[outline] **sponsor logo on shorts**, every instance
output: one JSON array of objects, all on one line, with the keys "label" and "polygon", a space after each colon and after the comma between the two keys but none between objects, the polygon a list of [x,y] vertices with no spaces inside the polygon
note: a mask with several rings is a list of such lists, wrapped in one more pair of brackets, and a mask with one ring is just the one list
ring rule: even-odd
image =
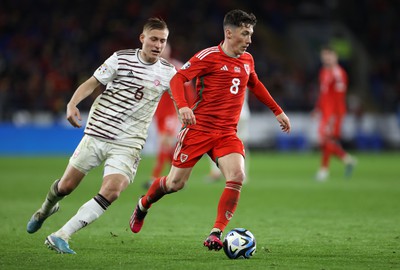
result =
[{"label": "sponsor logo on shorts", "polygon": [[188,159],[188,155],[186,154],[181,153],[180,158],[180,159],[182,163],[186,161]]}]

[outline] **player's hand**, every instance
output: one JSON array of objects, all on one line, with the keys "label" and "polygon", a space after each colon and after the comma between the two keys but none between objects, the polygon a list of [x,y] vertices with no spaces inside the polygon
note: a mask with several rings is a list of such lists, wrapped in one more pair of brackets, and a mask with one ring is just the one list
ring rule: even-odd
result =
[{"label": "player's hand", "polygon": [[276,118],[280,125],[282,131],[286,133],[289,133],[291,128],[290,121],[289,119],[283,111],[282,113],[277,116],[276,117]]},{"label": "player's hand", "polygon": [[77,120],[82,121],[82,120],[79,109],[75,106],[69,103],[67,104],[67,108],[66,117],[67,119],[73,127],[80,128],[81,126],[81,124]]},{"label": "player's hand", "polygon": [[181,120],[184,125],[192,125],[196,124],[196,121],[195,116],[192,110],[188,107],[183,107],[179,109],[179,112]]}]

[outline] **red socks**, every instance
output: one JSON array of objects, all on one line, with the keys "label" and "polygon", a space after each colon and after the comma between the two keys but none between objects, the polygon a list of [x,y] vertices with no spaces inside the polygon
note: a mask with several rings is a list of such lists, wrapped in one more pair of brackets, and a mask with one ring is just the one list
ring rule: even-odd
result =
[{"label": "red socks", "polygon": [[155,179],[146,194],[142,199],[141,202],[143,206],[144,207],[148,209],[151,207],[152,203],[154,203],[160,199],[165,195],[167,194],[166,185],[166,176],[159,178]]},{"label": "red socks", "polygon": [[227,225],[229,221],[233,216],[239,200],[242,183],[237,182],[233,181],[227,181],[223,192],[220,199],[218,206],[217,217],[213,228],[217,228],[223,231]]},{"label": "red socks", "polygon": [[331,139],[327,139],[322,145],[322,167],[328,168],[329,166],[330,155],[334,155],[340,158],[341,159],[343,159],[346,154],[346,153],[340,145],[336,141]]},{"label": "red socks", "polygon": [[[217,228],[223,231],[232,217],[235,211],[239,200],[242,183],[237,182],[233,181],[227,181],[223,192],[221,196],[219,201],[217,213],[217,217],[213,228]],[[166,177],[162,177],[156,179],[151,186],[141,201],[142,205],[147,209],[149,209],[153,203],[157,202],[160,199],[165,195],[170,193],[166,188]]]}]

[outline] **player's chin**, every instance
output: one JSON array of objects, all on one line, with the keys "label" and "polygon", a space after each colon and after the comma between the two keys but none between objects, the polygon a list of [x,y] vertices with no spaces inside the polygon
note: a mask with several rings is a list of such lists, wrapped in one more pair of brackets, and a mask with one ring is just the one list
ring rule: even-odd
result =
[{"label": "player's chin", "polygon": [[160,58],[160,54],[151,54],[149,57],[149,61],[151,62],[155,62],[156,61]]},{"label": "player's chin", "polygon": [[247,49],[247,47],[241,47],[239,50],[239,55],[241,55],[245,53]]},{"label": "player's chin", "polygon": [[155,59],[158,59],[161,55],[161,53],[156,51],[151,51],[151,57]]}]

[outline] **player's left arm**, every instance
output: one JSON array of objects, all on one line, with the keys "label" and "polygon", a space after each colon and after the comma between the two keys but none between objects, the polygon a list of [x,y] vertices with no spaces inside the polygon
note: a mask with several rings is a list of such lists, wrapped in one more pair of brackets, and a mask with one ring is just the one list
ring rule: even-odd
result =
[{"label": "player's left arm", "polygon": [[291,127],[289,118],[287,116],[282,109],[276,102],[270,94],[266,87],[264,86],[262,82],[257,79],[259,78],[255,78],[254,82],[253,82],[248,85],[250,90],[254,93],[257,98],[271,109],[271,111],[275,114],[276,118],[280,125],[282,131],[288,133],[290,132]]}]

